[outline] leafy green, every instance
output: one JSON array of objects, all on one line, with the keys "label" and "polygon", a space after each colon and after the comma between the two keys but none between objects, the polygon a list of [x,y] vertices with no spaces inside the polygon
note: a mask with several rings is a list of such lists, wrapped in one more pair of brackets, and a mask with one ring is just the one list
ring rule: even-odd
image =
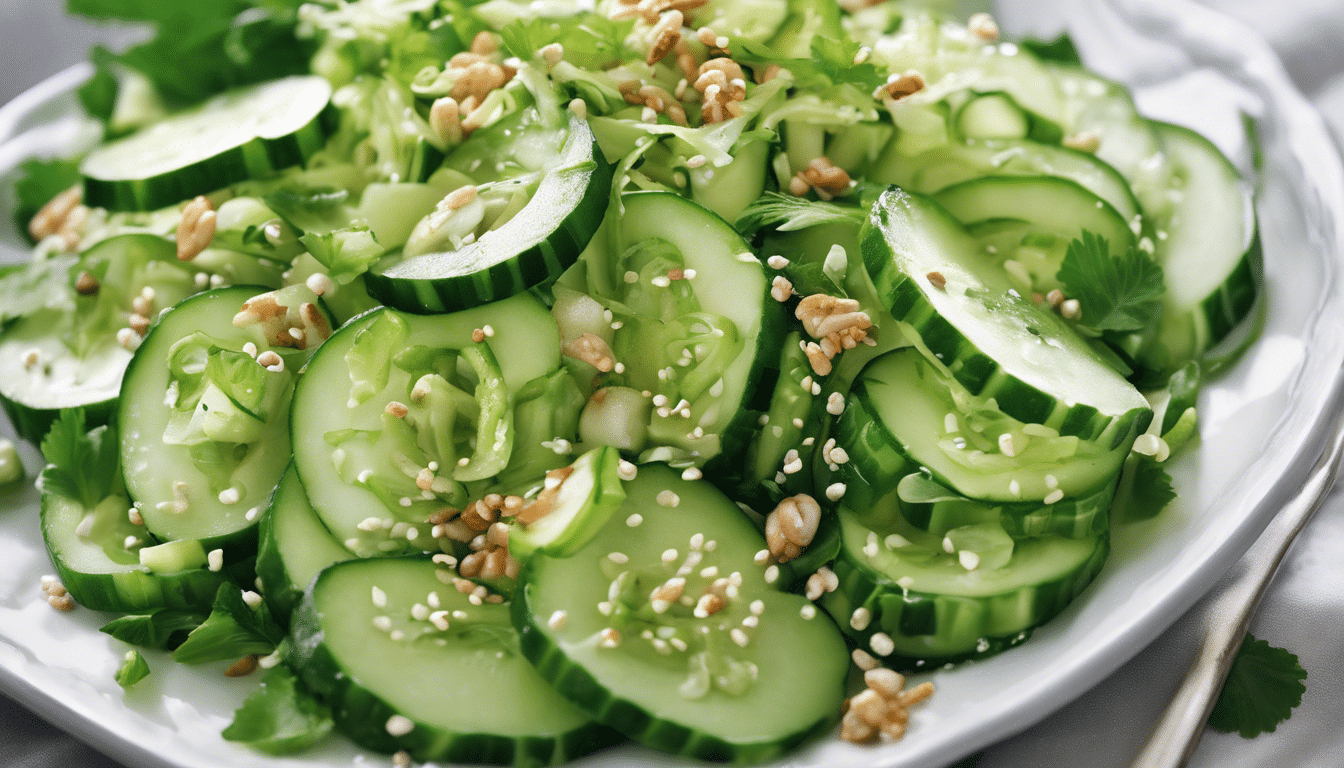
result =
[{"label": "leafy green", "polygon": [[234,720],[221,734],[226,740],[243,743],[261,752],[272,755],[285,755],[301,752],[322,739],[332,730],[333,724],[330,710],[309,694],[298,679],[285,666],[276,666],[264,674],[258,687],[235,713]]},{"label": "leafy green", "polygon": [[99,501],[117,491],[120,484],[119,448],[115,429],[104,425],[86,433],[86,415],[82,409],[64,409],[60,414],[42,440],[40,448],[49,465],[42,471],[41,484],[44,492],[54,493],[76,501],[88,508],[94,507]]},{"label": "leafy green", "polygon": [[826,274],[823,263],[817,262],[810,262],[792,261],[785,268],[785,274],[792,284],[795,292],[799,295],[804,296],[817,293],[821,293],[842,298],[850,297],[842,286]]},{"label": "leafy green", "polygon": [[368,227],[358,226],[321,234],[309,233],[299,239],[313,256],[327,268],[329,276],[339,284],[347,284],[363,273],[386,252]]},{"label": "leafy green", "polygon": [[782,57],[768,46],[745,39],[733,40],[732,47],[741,51],[734,57],[740,62],[766,66],[776,64],[792,73],[796,83],[805,88],[813,88],[849,84],[868,94],[887,82],[887,72],[872,62],[855,63],[855,58],[861,46],[855,39],[839,40],[818,36],[811,43],[811,59]]},{"label": "leafy green", "polygon": [[122,688],[128,688],[142,680],[150,674],[150,668],[144,659],[138,651],[130,650],[124,657],[122,664],[113,677]]},{"label": "leafy green", "polygon": [[613,21],[593,12],[561,18],[534,18],[529,21],[515,20],[502,27],[500,33],[504,49],[511,55],[526,61],[531,60],[542,47],[557,42],[564,47],[566,60],[586,69],[599,70],[636,56],[625,44],[634,26],[633,20]]},{"label": "leafy green", "polygon": [[255,609],[246,603],[239,588],[231,584],[222,584],[218,591],[210,614],[173,653],[174,660],[186,664],[198,664],[226,660],[234,660],[247,655],[272,653],[284,636],[284,632],[274,618],[265,604],[260,602]]},{"label": "leafy green", "polygon": [[1067,295],[1079,301],[1082,312],[1081,324],[1098,331],[1134,331],[1152,326],[1160,316],[1165,289],[1162,268],[1152,259],[1134,246],[1120,256],[1111,256],[1106,239],[1086,230],[1081,237],[1070,244],[1057,276]]},{"label": "leafy green", "polygon": [[175,3],[158,0],[67,0],[68,12],[97,20],[148,22],[156,28],[154,37],[119,54],[95,53],[94,57],[101,70],[94,87],[80,97],[97,117],[111,116],[107,105],[114,102],[107,66],[114,62],[142,73],[168,101],[183,105],[199,101],[233,87],[306,71],[311,52],[310,44],[295,37],[298,0],[195,0],[189,3]]},{"label": "leafy green", "polygon": [[1125,462],[1112,507],[1114,518],[1120,522],[1134,522],[1150,519],[1159,514],[1177,495],[1170,475],[1163,466],[1150,456],[1133,454]]},{"label": "leafy green", "polygon": [[1248,634],[1240,647],[1208,722],[1214,729],[1225,732],[1237,732],[1244,738],[1252,738],[1262,733],[1275,731],[1276,727],[1290,717],[1293,709],[1301,703],[1307,672],[1302,668],[1296,655],[1284,649],[1275,647]]},{"label": "leafy green", "polygon": [[108,48],[98,45],[90,51],[89,58],[95,69],[94,75],[77,89],[77,95],[82,106],[89,115],[105,123],[110,122],[115,109],[119,85],[113,67],[116,57]]},{"label": "leafy green", "polygon": [[1078,66],[1082,64],[1081,58],[1075,44],[1067,33],[1063,33],[1052,40],[1046,41],[1031,39],[1025,39],[1019,42],[1019,47],[1028,51],[1041,60]]},{"label": "leafy green", "polygon": [[151,613],[122,616],[103,626],[100,631],[132,645],[162,650],[170,650],[180,645],[185,639],[187,634],[207,619],[205,614],[189,610],[161,609]]},{"label": "leafy green", "polygon": [[75,309],[70,274],[78,259],[72,256],[59,256],[20,265],[0,275],[0,325],[43,309],[70,311]]},{"label": "leafy green", "polygon": [[[27,238],[28,222],[52,198],[81,181],[81,176],[78,169],[79,161],[66,159],[31,159],[23,162],[19,167],[20,177],[15,184],[16,204],[14,214],[16,226]],[[0,302],[0,307],[6,307],[6,303]]]},{"label": "leafy green", "polygon": [[774,192],[766,192],[739,214],[734,226],[746,237],[750,237],[761,229],[772,228],[781,231],[794,231],[829,223],[841,223],[862,224],[865,212],[860,208],[827,202],[820,202]]}]

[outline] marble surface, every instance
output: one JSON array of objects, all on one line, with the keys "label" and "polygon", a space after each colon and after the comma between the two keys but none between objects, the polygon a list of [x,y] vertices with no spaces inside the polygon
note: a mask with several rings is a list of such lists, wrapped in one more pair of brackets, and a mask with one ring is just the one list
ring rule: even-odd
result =
[{"label": "marble surface", "polygon": [[[1297,653],[1309,674],[1303,704],[1278,731],[1253,739],[1207,731],[1192,764],[1198,766],[1344,766],[1344,737],[1338,726],[1344,719],[1344,634],[1337,629],[1344,614],[1344,591],[1328,587],[1344,583],[1344,490],[1337,489],[1295,546],[1263,602],[1251,632]],[[1100,685],[1036,726],[985,751],[975,764],[980,768],[1019,768],[1076,765],[1083,754],[1089,766],[1125,765],[1137,751],[1193,655],[1203,604],[1198,604],[1171,629]],[[1299,88],[1317,105],[1338,136],[1344,133],[1344,18],[1337,0],[1205,0],[1205,4],[1243,19],[1269,39]],[[0,0],[0,103],[6,102],[52,73],[83,59],[93,42],[131,40],[135,31],[105,28],[66,18],[53,0]],[[116,768],[120,766],[10,700],[0,695],[0,763],[13,768]]]}]

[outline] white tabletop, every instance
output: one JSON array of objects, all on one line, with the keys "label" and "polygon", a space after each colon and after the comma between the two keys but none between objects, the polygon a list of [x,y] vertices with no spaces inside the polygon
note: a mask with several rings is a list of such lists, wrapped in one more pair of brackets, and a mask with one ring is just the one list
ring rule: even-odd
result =
[{"label": "white tabletop", "polygon": [[[1252,634],[1295,652],[1309,673],[1302,705],[1277,731],[1247,741],[1236,735],[1207,731],[1192,764],[1200,767],[1344,766],[1344,633],[1339,630],[1344,606],[1344,491],[1336,491],[1293,549],[1263,603],[1252,627]],[[1197,604],[1186,617],[1103,683],[1036,726],[964,763],[979,768],[1034,768],[1038,766],[1126,766],[1142,744],[1193,655],[1204,604]],[[1206,4],[1244,19],[1270,40],[1299,87],[1318,106],[1338,135],[1344,135],[1344,19],[1339,0],[1203,0]],[[90,43],[127,38],[126,31],[98,28],[62,17],[60,3],[49,0],[0,0],[0,103],[4,103],[43,78],[82,59]],[[116,764],[0,695],[0,763],[13,768],[117,768]]]}]

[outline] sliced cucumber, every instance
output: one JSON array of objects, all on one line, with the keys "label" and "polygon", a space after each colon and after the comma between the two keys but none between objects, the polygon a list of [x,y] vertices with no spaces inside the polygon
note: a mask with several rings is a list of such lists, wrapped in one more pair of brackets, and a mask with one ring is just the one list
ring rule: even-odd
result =
[{"label": "sliced cucumber", "polygon": [[535,551],[557,557],[568,557],[583,548],[601,529],[624,502],[626,497],[619,474],[620,454],[615,448],[601,447],[581,455],[571,466],[571,470],[559,488],[551,510],[539,519],[529,521],[521,519],[509,531],[509,549],[513,556],[523,560]]},{"label": "sliced cucumber", "polygon": [[[549,310],[530,295],[520,296],[448,315],[420,316],[379,308],[352,320],[335,333],[312,358],[296,388],[291,419],[296,469],[320,518],[337,539],[361,557],[388,554],[429,544],[427,517],[445,505],[466,504],[465,483],[493,476],[508,465],[514,433],[509,400],[528,383],[559,368],[559,333]],[[416,480],[426,468],[436,477],[432,490],[419,488]],[[393,402],[406,409],[404,419],[392,414],[401,410]]]},{"label": "sliced cucumber", "polygon": [[[991,261],[1002,266],[1018,290],[1044,293],[1060,287],[1057,276],[1069,244],[1087,231],[1104,237],[1116,253],[1126,252],[1135,241],[1129,224],[1111,205],[1073,181],[1051,176],[985,176],[949,186],[932,195],[933,199],[980,237]],[[977,223],[994,223],[993,227],[978,230]],[[1003,222],[1022,223],[1004,227]]]},{"label": "sliced cucumber", "polygon": [[[144,321],[195,292],[192,272],[176,259],[174,243],[153,234],[128,234],[109,238],[89,248],[70,269],[68,293],[72,310],[46,309],[15,321],[0,333],[0,398],[20,435],[37,443],[62,408],[87,408],[90,425],[103,422],[111,414],[132,352],[118,341],[118,332],[127,327],[133,313]],[[93,281],[82,295],[74,288],[76,281],[86,273]],[[149,310],[148,314],[137,313],[136,308]]]},{"label": "sliced cucumber", "polygon": [[700,205],[670,193],[640,192],[621,197],[624,212],[613,225],[610,239],[598,237],[584,257],[590,293],[611,305],[622,327],[615,331],[612,349],[625,372],[610,376],[611,382],[651,393],[656,402],[648,432],[652,442],[670,450],[650,458],[706,465],[709,471],[731,463],[757,430],[759,416],[768,407],[770,392],[757,390],[765,370],[777,363],[783,320],[780,304],[771,299],[765,269],[730,224]]},{"label": "sliced cucumber", "polygon": [[[526,177],[500,183],[512,188],[536,184],[525,206],[503,224],[458,247],[409,256],[394,255],[375,265],[365,278],[370,294],[387,305],[409,312],[425,313],[454,311],[505,298],[557,277],[578,258],[600,225],[610,197],[611,171],[586,121],[572,117],[564,143],[529,182]],[[429,215],[422,227],[450,229],[456,211],[449,209]]]},{"label": "sliced cucumber", "polygon": [[612,744],[619,738],[593,722],[548,686],[521,656],[507,605],[476,604],[435,577],[438,568],[426,558],[386,558],[338,563],[323,570],[295,612],[286,659],[310,688],[330,702],[338,728],[360,745],[386,754],[405,749],[414,760],[530,766],[556,765]]},{"label": "sliced cucumber", "polygon": [[[129,492],[138,503],[149,530],[160,540],[199,540],[207,551],[221,546],[230,561],[246,556],[255,548],[255,523],[286,467],[289,454],[289,404],[295,373],[305,362],[311,349],[330,332],[330,322],[318,307],[316,295],[299,285],[259,297],[266,289],[254,285],[215,290],[184,301],[162,316],[150,330],[127,369],[117,416],[121,431],[121,455]],[[265,322],[240,327],[235,321],[248,301],[274,308],[277,313]],[[271,352],[279,362],[266,365],[261,358]],[[298,329],[301,340],[287,333]]]},{"label": "sliced cucumber", "polygon": [[327,530],[314,512],[296,472],[291,465],[280,480],[259,526],[259,542],[255,569],[266,601],[280,620],[287,620],[306,589],[321,570],[327,566],[354,557]]},{"label": "sliced cucumber", "polygon": [[[991,655],[1025,640],[1031,630],[1060,613],[1091,581],[1103,565],[1109,550],[1109,536],[1073,540],[1051,536],[1014,541],[1009,557],[997,568],[989,567],[970,549],[947,552],[945,540],[908,526],[875,530],[864,526],[845,508],[840,513],[843,547],[834,567],[841,587],[825,597],[822,604],[852,640],[888,666],[908,668]],[[870,620],[850,622],[860,608]]]},{"label": "sliced cucumber", "polygon": [[1022,140],[984,140],[946,145],[890,164],[880,164],[868,169],[867,180],[885,184],[896,184],[912,192],[933,194],[953,185],[990,175],[1035,175],[1065,178],[1077,183],[1112,206],[1128,223],[1140,214],[1140,206],[1127,180],[1111,167],[1091,154],[1061,146]]},{"label": "sliced cucumber", "polygon": [[138,613],[159,608],[209,608],[219,587],[226,579],[225,574],[200,568],[173,572],[153,572],[141,562],[139,550],[151,541],[144,527],[131,524],[128,514],[132,503],[124,496],[108,496],[91,510],[74,500],[52,493],[43,493],[41,504],[42,535],[58,576],[78,604],[94,610]]},{"label": "sliced cucumber", "polygon": [[189,110],[168,117],[125,138],[93,150],[79,166],[84,178],[84,200],[89,205],[115,210],[154,210],[252,178],[262,177],[304,162],[323,146],[334,127],[334,112],[328,108],[333,88],[322,76],[295,76],[230,91]]},{"label": "sliced cucumber", "polygon": [[960,106],[953,119],[957,131],[963,139],[1028,139],[1045,144],[1056,144],[1062,139],[1062,132],[1058,124],[1031,113],[1019,106],[1015,99],[1008,93],[997,91],[977,94]]},{"label": "sliced cucumber", "polygon": [[[708,483],[682,480],[675,471],[659,465],[643,465],[626,487],[627,501],[595,539],[570,558],[535,556],[523,567],[512,610],[525,654],[556,689],[598,720],[655,749],[704,759],[742,763],[766,761],[828,728],[838,716],[848,658],[837,631],[800,596],[781,592],[764,581],[753,558],[765,546],[763,538],[734,505]],[[651,593],[677,574],[685,580],[681,596],[655,610]],[[725,600],[720,611],[708,611],[711,588]],[[640,514],[632,533],[630,515]]]},{"label": "sliced cucumber", "polygon": [[1211,142],[1186,128],[1163,123],[1152,123],[1164,143],[1173,169],[1174,184],[1168,195],[1171,204],[1157,222],[1157,256],[1163,267],[1166,289],[1161,327],[1155,348],[1140,354],[1141,363],[1160,371],[1173,371],[1223,339],[1249,314],[1256,301],[1263,272],[1259,232],[1250,190],[1233,166]]},{"label": "sliced cucumber", "polygon": [[920,349],[973,395],[986,400],[993,398],[1002,412],[1023,422],[1045,425],[1064,435],[1096,436],[1121,423],[1111,434],[1120,439],[1145,429],[1152,415],[1145,399],[1058,316],[1025,298],[1012,288],[1004,270],[980,258],[976,244],[942,208],[922,197],[891,188],[875,204],[863,242],[864,261],[876,287],[904,331],[916,337]]},{"label": "sliced cucumber", "polygon": [[864,509],[859,499],[873,501],[889,492],[907,475],[921,471],[960,495],[975,499],[1010,503],[1051,498],[1057,492],[1068,498],[1090,495],[1113,482],[1139,431],[1136,427],[1139,412],[1111,422],[1107,430],[1095,435],[1063,435],[1039,425],[1031,428],[999,411],[993,404],[971,398],[956,381],[945,376],[912,347],[888,353],[866,367],[856,383],[833,435],[854,466],[841,473],[848,486],[857,486],[854,498],[846,497],[854,509]]}]

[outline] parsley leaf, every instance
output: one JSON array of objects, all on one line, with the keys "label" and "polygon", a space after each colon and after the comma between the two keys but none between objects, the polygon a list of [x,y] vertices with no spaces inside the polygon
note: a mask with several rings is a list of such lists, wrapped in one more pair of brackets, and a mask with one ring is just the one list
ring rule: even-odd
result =
[{"label": "parsley leaf", "polygon": [[86,433],[85,412],[80,409],[68,409],[62,411],[42,440],[40,448],[49,465],[43,471],[41,477],[42,489],[74,500],[90,508],[115,491],[120,471],[118,441],[115,430],[109,426],[103,426]]},{"label": "parsley leaf", "polygon": [[1069,296],[1079,301],[1082,312],[1081,324],[1098,331],[1132,331],[1151,326],[1160,317],[1164,288],[1162,268],[1154,261],[1135,247],[1120,256],[1111,256],[1107,240],[1086,230],[1081,237],[1070,244],[1057,276]]},{"label": "parsley leaf", "polygon": [[1239,649],[1222,690],[1209,718],[1209,725],[1218,731],[1239,733],[1243,738],[1252,738],[1262,733],[1275,731],[1276,727],[1290,717],[1293,709],[1301,703],[1307,672],[1302,668],[1296,655],[1284,649],[1275,647],[1248,634]]},{"label": "parsley leaf", "polygon": [[869,61],[857,64],[853,61],[861,45],[858,41],[849,39],[841,41],[819,36],[811,42],[811,59],[782,57],[768,46],[745,39],[733,40],[732,47],[741,51],[735,58],[744,63],[767,66],[774,63],[791,72],[797,84],[804,87],[824,87],[828,85],[853,85],[864,93],[870,93],[887,81],[886,71]]},{"label": "parsley leaf", "polygon": [[283,755],[301,752],[325,737],[332,729],[333,723],[330,710],[309,694],[292,672],[283,666],[275,666],[263,675],[259,686],[235,713],[234,720],[222,733],[224,739],[248,744],[252,748],[270,755]]},{"label": "parsley leaf", "polygon": [[241,590],[235,585],[226,583],[220,586],[209,617],[188,635],[187,639],[173,652],[174,661],[185,664],[201,664],[215,661],[234,660],[247,655],[272,653],[285,634],[263,602],[254,609],[243,600]]},{"label": "parsley leaf", "polygon": [[1134,522],[1150,519],[1158,515],[1177,496],[1170,474],[1153,457],[1139,454],[1132,454],[1125,462],[1112,506],[1113,516],[1117,522]]},{"label": "parsley leaf", "polygon": [[152,39],[118,54],[94,53],[101,72],[94,88],[80,96],[96,117],[104,117],[113,101],[105,68],[113,61],[142,73],[166,100],[184,105],[202,100],[229,88],[307,71],[312,49],[310,41],[300,41],[295,35],[298,2],[294,0],[195,0],[189,3],[172,3],[159,0],[68,0],[68,12],[97,20],[116,20],[153,23],[157,32]]},{"label": "parsley leaf", "polygon": [[794,231],[829,223],[850,223],[857,226],[863,224],[864,214],[862,209],[852,206],[845,206],[827,202],[820,202],[774,192],[766,192],[743,211],[736,219],[735,226],[744,236],[750,237],[763,228],[771,228],[783,231]]}]

